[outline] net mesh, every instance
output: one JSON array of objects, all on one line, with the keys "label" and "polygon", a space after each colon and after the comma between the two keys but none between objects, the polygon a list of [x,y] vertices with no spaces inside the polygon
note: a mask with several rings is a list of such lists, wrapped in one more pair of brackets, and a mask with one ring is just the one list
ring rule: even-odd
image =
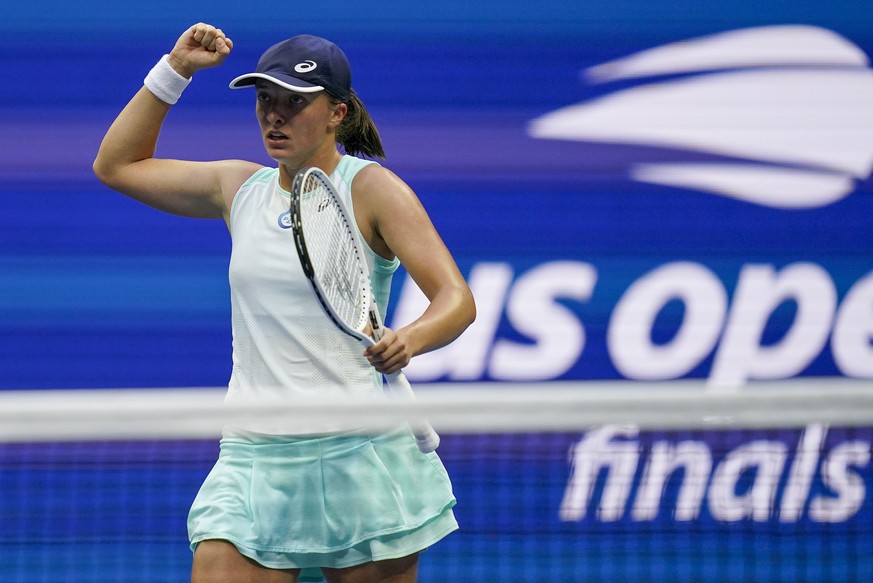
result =
[{"label": "net mesh", "polygon": [[[369,417],[375,426],[426,415],[443,436],[439,453],[451,476],[458,504],[455,510],[461,529],[422,554],[419,581],[677,581],[859,582],[873,580],[873,466],[873,388],[869,383],[821,381],[752,387],[723,395],[698,386],[605,384],[423,387],[416,402],[304,402],[281,411],[273,404],[232,411],[232,415],[302,415],[308,418]],[[217,435],[228,414],[218,389],[164,391],[8,392],[0,396],[0,581],[183,581],[189,578],[191,556],[187,546],[185,520],[189,505],[218,454]]]}]

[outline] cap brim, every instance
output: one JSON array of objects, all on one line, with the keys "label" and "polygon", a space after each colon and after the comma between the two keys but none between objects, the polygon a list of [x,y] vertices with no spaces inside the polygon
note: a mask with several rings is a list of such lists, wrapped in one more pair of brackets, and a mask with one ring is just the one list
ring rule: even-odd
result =
[{"label": "cap brim", "polygon": [[263,79],[281,86],[289,90],[305,93],[312,93],[325,90],[323,86],[312,84],[290,76],[276,73],[249,73],[237,77],[230,82],[229,87],[232,89],[238,89],[253,86],[258,79]]}]

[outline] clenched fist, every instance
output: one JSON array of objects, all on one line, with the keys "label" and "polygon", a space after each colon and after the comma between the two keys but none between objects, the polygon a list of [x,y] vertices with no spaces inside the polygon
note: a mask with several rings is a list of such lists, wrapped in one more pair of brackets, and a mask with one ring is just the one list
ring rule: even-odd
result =
[{"label": "clenched fist", "polygon": [[222,30],[206,23],[199,23],[194,25],[182,34],[169,55],[168,61],[175,71],[188,79],[196,72],[200,70],[220,65],[232,50],[233,42],[226,36]]}]

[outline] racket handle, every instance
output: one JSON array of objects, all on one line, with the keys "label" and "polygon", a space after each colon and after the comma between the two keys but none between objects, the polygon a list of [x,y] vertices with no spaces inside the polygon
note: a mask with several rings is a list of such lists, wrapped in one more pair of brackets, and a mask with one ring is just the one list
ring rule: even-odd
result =
[{"label": "racket handle", "polygon": [[[433,428],[428,422],[423,420],[410,425],[415,437],[419,450],[425,453],[435,451],[438,447],[440,442],[440,438]],[[404,398],[412,399],[416,398],[409,382],[401,370],[397,372],[385,375],[389,388],[391,392]]]}]

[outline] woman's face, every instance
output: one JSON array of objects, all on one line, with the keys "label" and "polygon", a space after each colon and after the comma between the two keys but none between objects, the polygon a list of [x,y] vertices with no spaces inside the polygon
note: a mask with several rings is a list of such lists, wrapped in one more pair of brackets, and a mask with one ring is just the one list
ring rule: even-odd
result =
[{"label": "woman's face", "polygon": [[315,93],[301,93],[292,91],[265,80],[259,80],[256,84],[257,98],[256,111],[266,151],[272,159],[296,168],[302,166],[324,149],[335,150],[334,131],[345,114],[344,106],[334,106],[326,93],[322,91]]}]

